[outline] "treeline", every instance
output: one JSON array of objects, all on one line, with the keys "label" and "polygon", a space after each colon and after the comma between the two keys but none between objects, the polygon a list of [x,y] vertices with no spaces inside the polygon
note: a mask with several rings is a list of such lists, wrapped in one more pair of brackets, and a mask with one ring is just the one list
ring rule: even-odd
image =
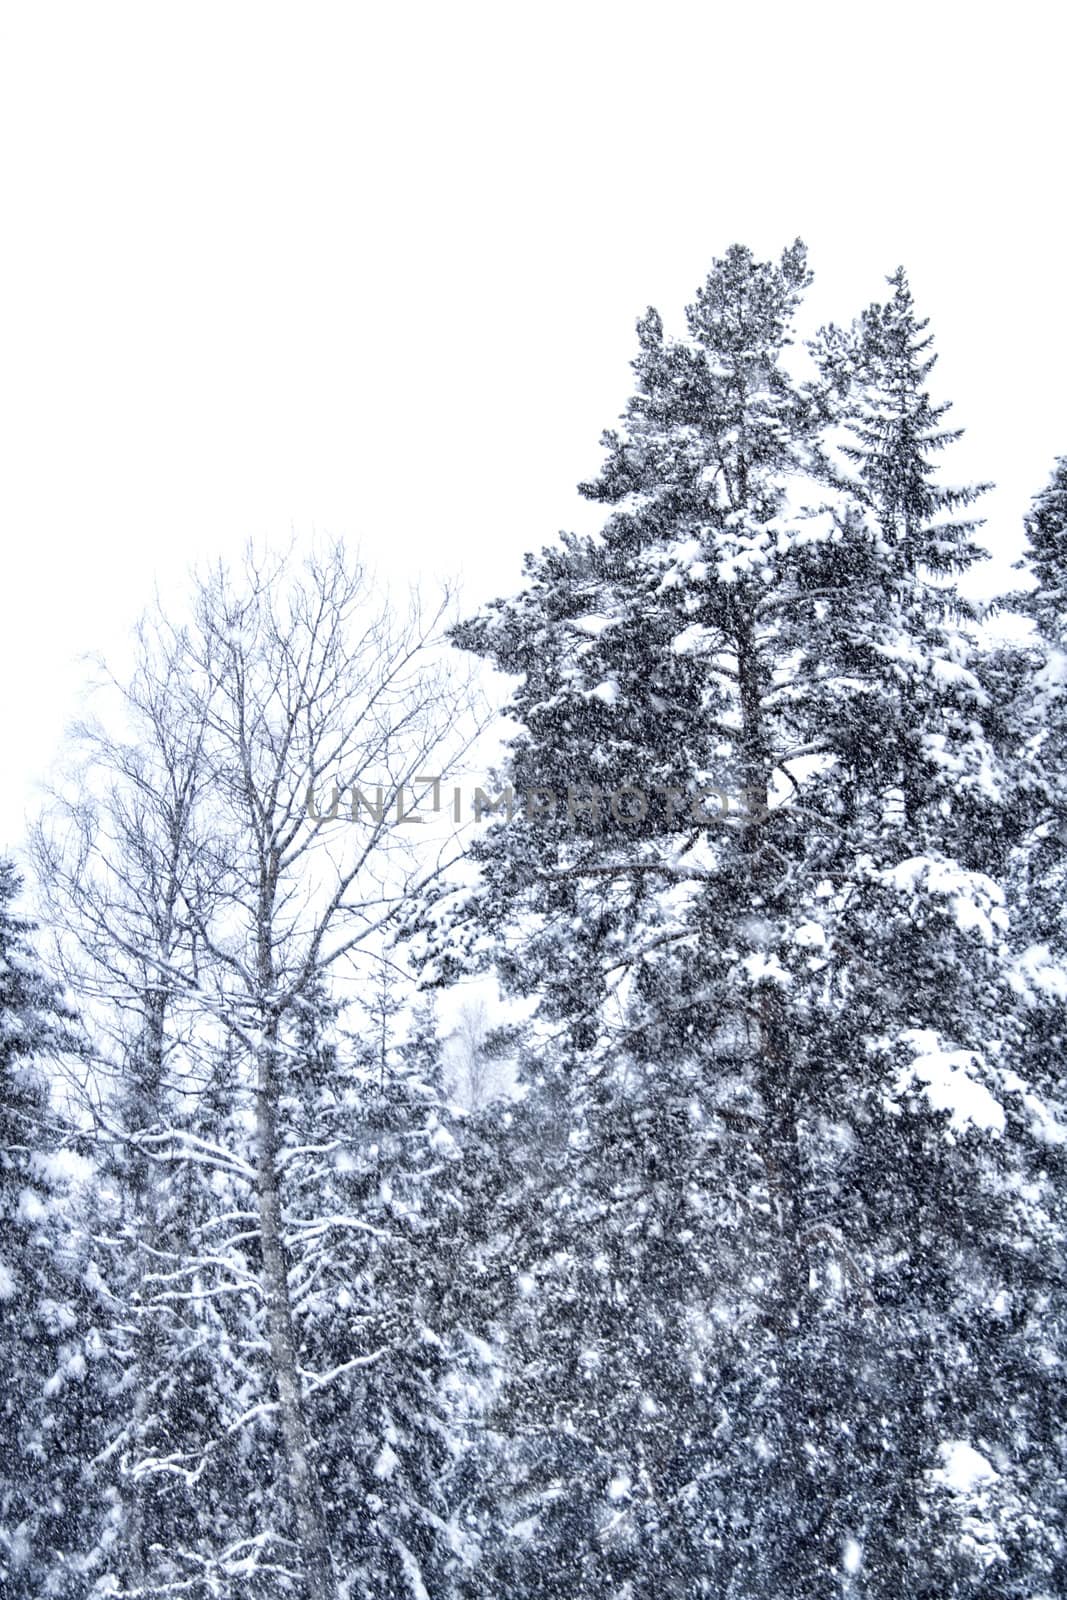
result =
[{"label": "treeline", "polygon": [[[31,842],[41,929],[21,915],[14,867],[0,869],[0,1582],[10,1600],[98,1596],[329,1600],[670,1600],[1051,1600],[1067,1587],[1064,1243],[1067,782],[1067,457],[1033,503],[1012,629],[961,595],[959,581],[980,558],[977,487],[944,487],[936,465],[956,436],[929,390],[933,346],[900,270],[884,302],[798,346],[792,330],[810,274],[799,242],[770,263],[737,246],[714,266],[674,338],[653,309],[639,322],[634,392],[586,497],[605,506],[602,529],[529,555],[521,589],[458,625],[443,600],[391,608],[342,548],[202,576],[187,615],[148,614],[130,674],[106,686],[100,722],[83,726]],[[479,730],[459,649],[513,678],[503,787],[586,798],[461,831],[404,826],[381,804],[348,826],[308,798],[370,782],[415,796],[458,767]],[[479,973],[522,1003],[500,1027],[470,1009],[450,1042],[435,1017],[434,993]]]}]

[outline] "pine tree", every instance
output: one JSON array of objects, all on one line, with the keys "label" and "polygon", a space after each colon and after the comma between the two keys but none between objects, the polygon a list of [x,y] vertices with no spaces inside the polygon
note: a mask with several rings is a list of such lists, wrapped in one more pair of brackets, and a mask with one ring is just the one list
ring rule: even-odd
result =
[{"label": "pine tree", "polygon": [[[902,273],[853,340],[833,336],[817,383],[791,381],[784,360],[807,267],[799,244],[770,265],[735,247],[715,268],[688,314],[688,340],[669,341],[654,310],[638,324],[637,390],[589,496],[614,507],[600,534],[528,557],[526,589],[461,627],[456,638],[519,678],[507,778],[527,801],[522,817],[495,825],[477,850],[483,878],[457,919],[475,955],[492,932],[502,978],[516,992],[541,994],[543,1024],[565,1029],[574,1057],[564,1077],[570,1155],[548,1210],[577,1278],[541,1331],[529,1374],[551,1372],[556,1418],[583,1411],[582,1345],[611,1352],[584,1463],[558,1478],[552,1508],[570,1581],[588,1594],[820,1595],[830,1571],[872,1596],[974,1594],[1009,1562],[1010,1529],[970,1543],[937,1465],[954,1440],[1011,1453],[979,1397],[998,1377],[984,1325],[1026,1220],[1006,1198],[1024,1099],[1004,1046],[1002,1019],[1012,995],[1001,872],[1011,840],[1010,785],[994,736],[996,718],[953,578],[976,558],[975,523],[955,517],[979,491],[938,489],[931,459],[950,439],[924,386],[933,361]],[[523,1583],[552,1585],[535,1541]],[[635,1396],[629,1412],[607,1404],[607,1391]]]}]

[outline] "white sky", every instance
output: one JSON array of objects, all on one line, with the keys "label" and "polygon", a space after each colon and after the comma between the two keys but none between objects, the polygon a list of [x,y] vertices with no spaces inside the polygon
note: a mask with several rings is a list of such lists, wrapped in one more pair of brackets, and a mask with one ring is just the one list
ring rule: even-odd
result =
[{"label": "white sky", "polygon": [[0,14],[0,539],[1,848],[20,844],[24,818],[76,706],[81,651],[118,652],[156,580],[170,593],[193,558],[238,550],[248,535],[345,534],[386,571],[462,572],[471,603],[515,585],[522,553],[568,525],[590,525],[573,486],[599,466],[598,437],[627,399],[635,317],[654,302],[672,328],[715,257],[737,239],[766,254],[803,235],[816,273],[810,318],[846,320],[882,291],[884,275],[902,260],[938,340],[940,389],[969,433],[950,473],[997,478],[988,537],[1007,552],[1026,504],[1066,447],[1063,194],[1065,25],[1053,5],[847,4],[449,4],[76,4],[8,0]]}]

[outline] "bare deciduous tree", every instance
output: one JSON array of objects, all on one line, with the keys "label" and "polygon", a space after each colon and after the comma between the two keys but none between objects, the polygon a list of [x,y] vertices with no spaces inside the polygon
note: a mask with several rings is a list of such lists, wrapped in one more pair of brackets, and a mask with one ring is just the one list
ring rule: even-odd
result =
[{"label": "bare deciduous tree", "polygon": [[[444,871],[456,847],[411,819],[414,799],[431,792],[474,735],[468,683],[442,642],[450,595],[427,608],[415,593],[396,611],[339,544],[300,563],[248,553],[236,576],[220,566],[197,582],[190,625],[180,630],[157,615],[142,633],[140,668],[125,699],[139,726],[131,743],[94,733],[92,771],[37,832],[37,859],[56,919],[74,935],[71,982],[123,1018],[113,1067],[136,1108],[128,1118],[146,1162],[189,1155],[254,1179],[258,1286],[265,1314],[274,1400],[264,1408],[276,1415],[284,1448],[285,1492],[299,1554],[296,1568],[309,1600],[333,1600],[337,1588],[308,1425],[308,1402],[330,1379],[301,1370],[288,1267],[300,1224],[286,1224],[278,1116],[288,1077],[299,1068],[294,1042],[301,1016],[320,1001],[325,985],[358,978],[361,960],[376,971],[383,941],[428,881]],[[254,1146],[247,1163],[237,1151],[196,1147],[165,1121],[162,1099],[168,1053],[187,1064],[196,1030],[222,1043],[254,1105]],[[149,1592],[136,1504],[127,1523],[133,1592]],[[157,1469],[196,1475],[196,1462],[171,1455]],[[148,1403],[130,1425],[132,1440],[145,1431]],[[177,1266],[168,1283],[198,1271],[194,1261]],[[104,1092],[96,1109],[105,1123],[114,1097]]]},{"label": "bare deciduous tree", "polygon": [[455,1026],[446,1038],[446,1057],[453,1086],[460,1104],[466,1111],[479,1112],[501,1092],[501,1064],[487,1046],[492,1032],[485,1000],[478,999],[466,1002],[460,1009]]}]

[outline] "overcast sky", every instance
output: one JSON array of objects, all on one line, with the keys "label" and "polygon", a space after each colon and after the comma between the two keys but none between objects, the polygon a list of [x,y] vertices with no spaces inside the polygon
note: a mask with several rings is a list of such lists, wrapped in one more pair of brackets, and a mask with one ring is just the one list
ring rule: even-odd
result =
[{"label": "overcast sky", "polygon": [[82,651],[120,652],[155,582],[176,593],[191,560],[239,550],[248,536],[345,534],[385,572],[462,572],[471,603],[516,584],[523,551],[588,518],[573,490],[600,462],[597,440],[627,399],[635,317],[654,302],[673,328],[714,258],[737,239],[766,254],[804,236],[816,275],[810,318],[846,320],[882,291],[884,275],[902,260],[939,343],[938,391],[969,431],[951,476],[996,477],[987,536],[1007,558],[1025,507],[1067,445],[1064,291],[1064,27],[1054,6],[946,4],[495,4],[77,4],[9,0],[0,12],[0,278],[0,705],[3,717],[0,847],[16,845],[77,700]]}]

